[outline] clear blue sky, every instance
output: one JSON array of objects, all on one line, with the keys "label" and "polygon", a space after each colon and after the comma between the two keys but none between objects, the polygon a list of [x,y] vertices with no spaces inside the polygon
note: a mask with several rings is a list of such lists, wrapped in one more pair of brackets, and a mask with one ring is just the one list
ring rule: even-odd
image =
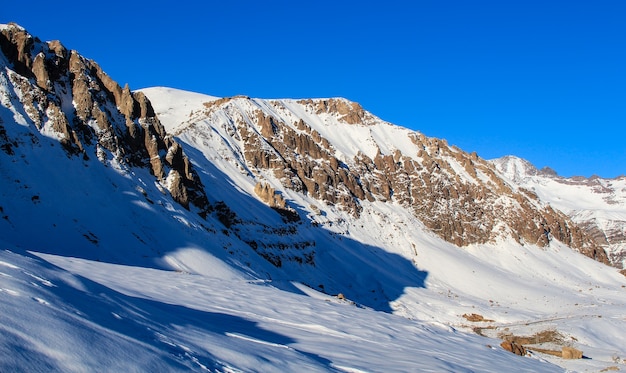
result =
[{"label": "clear blue sky", "polygon": [[28,2],[8,1],[1,6],[0,23],[16,22],[43,40],[60,39],[64,45],[98,62],[114,79],[135,89],[160,85],[221,96],[243,95],[262,98],[347,97],[383,119],[434,136],[488,159],[511,154],[527,159],[539,167],[550,166],[563,176],[575,175],[613,177],[626,174],[626,0],[564,1],[505,0],[495,1],[271,1],[146,1],[58,2],[37,0]]}]

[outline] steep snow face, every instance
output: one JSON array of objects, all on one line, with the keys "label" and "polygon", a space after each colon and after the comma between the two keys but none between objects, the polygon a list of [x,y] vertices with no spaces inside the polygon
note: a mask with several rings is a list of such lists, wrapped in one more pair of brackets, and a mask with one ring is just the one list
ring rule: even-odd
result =
[{"label": "steep snow face", "polygon": [[537,168],[529,162],[520,158],[512,156],[506,156],[492,161],[503,175],[516,183],[521,183],[532,176],[536,176],[538,172]]},{"label": "steep snow face", "polygon": [[626,177],[620,177],[613,179],[605,179],[597,177],[586,178],[580,177],[564,178],[556,175],[539,172],[528,161],[515,157],[510,156],[491,161],[505,177],[517,185],[533,191],[540,199],[565,212],[575,221],[585,227],[599,244],[605,247],[613,264],[623,269],[626,258]]},{"label": "steep snow face", "polygon": [[141,89],[150,98],[152,105],[156,108],[156,114],[168,133],[173,134],[177,133],[178,127],[182,124],[181,119],[193,117],[195,112],[201,111],[205,103],[216,101],[217,97],[190,92],[172,88],[162,87]]}]

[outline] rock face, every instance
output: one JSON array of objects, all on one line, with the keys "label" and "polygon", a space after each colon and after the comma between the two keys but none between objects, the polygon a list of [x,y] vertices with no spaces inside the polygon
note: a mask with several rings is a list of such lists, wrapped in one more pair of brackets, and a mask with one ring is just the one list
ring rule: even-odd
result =
[{"label": "rock face", "polygon": [[532,190],[540,196],[541,200],[548,202],[552,206],[566,213],[586,234],[599,247],[607,252],[610,263],[616,267],[623,268],[626,260],[626,177],[622,176],[612,179],[607,179],[594,176],[589,178],[581,177],[572,177],[568,178],[559,176],[553,171],[544,169],[539,170],[526,160],[511,156],[501,158],[491,161],[500,173],[513,184],[525,189]]},{"label": "rock face", "polygon": [[[42,42],[17,25],[12,24],[4,27],[0,33],[0,47],[8,64],[6,70],[1,71],[10,82],[24,107],[26,114],[40,132],[56,137],[65,148],[69,156],[79,156],[85,159],[96,157],[103,162],[112,160],[135,167],[147,167],[156,178],[169,190],[176,201],[187,208],[195,207],[200,214],[207,214],[208,200],[201,183],[179,144],[166,134],[148,99],[141,92],[131,92],[128,86],[122,88],[113,80],[94,62],[83,57],[73,50],[68,50],[58,41]],[[9,152],[11,147],[9,139],[2,139],[3,130],[0,122],[0,140],[4,151]]]},{"label": "rock face", "polygon": [[271,187],[267,184],[259,182],[255,187],[255,193],[266,203],[271,207],[278,208],[286,208],[286,202],[283,197],[279,194],[277,194],[275,189]]},{"label": "rock face", "polygon": [[[233,97],[205,103],[201,110],[194,112],[180,131],[195,136],[207,136],[208,128],[196,129],[196,124],[201,122],[225,133],[222,139],[236,154],[233,158],[241,160],[240,168],[260,177],[268,173],[281,184],[271,186],[276,189],[283,188],[306,194],[326,204],[347,212],[358,219],[365,203],[385,203],[401,205],[421,220],[425,226],[445,240],[460,246],[496,242],[510,237],[519,243],[546,246],[553,240],[558,240],[588,256],[604,263],[608,263],[607,255],[589,235],[569,217],[545,203],[532,191],[518,186],[502,177],[493,165],[477,156],[448,145],[445,140],[436,139],[389,124],[366,112],[360,105],[341,99],[301,100],[257,100],[244,97]],[[257,194],[267,203],[276,204],[268,189],[257,185]]]}]

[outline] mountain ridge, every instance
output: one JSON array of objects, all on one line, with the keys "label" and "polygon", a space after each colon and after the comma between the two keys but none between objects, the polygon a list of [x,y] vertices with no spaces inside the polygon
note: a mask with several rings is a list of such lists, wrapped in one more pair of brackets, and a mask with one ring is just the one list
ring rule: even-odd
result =
[{"label": "mountain ridge", "polygon": [[[17,95],[23,97],[26,109],[24,114],[43,132],[57,137],[68,153],[86,158],[94,155],[103,162],[112,159],[140,167],[147,167],[169,190],[177,201],[188,208],[190,203],[199,208],[201,214],[206,214],[207,203],[202,186],[198,184],[197,177],[177,144],[165,132],[147,99],[140,93],[132,93],[127,86],[122,88],[114,81],[94,62],[84,58],[75,51],[69,51],[58,41],[45,43],[27,33],[25,29],[13,24],[4,26],[0,33],[0,47],[11,63],[26,78],[33,78],[37,85],[32,85],[19,74],[9,74],[6,79],[13,80]],[[11,146],[5,141],[4,148],[8,150]]]},{"label": "mountain ridge", "polygon": [[[271,187],[278,189],[282,187],[309,194],[330,204],[342,207],[358,218],[361,200],[395,201],[413,210],[426,226],[447,240],[461,246],[492,241],[508,234],[519,242],[547,245],[552,237],[561,240],[589,256],[608,264],[607,255],[572,222],[560,212],[543,205],[529,191],[512,189],[496,175],[495,169],[475,154],[464,153],[460,149],[451,147],[443,140],[428,138],[419,133],[389,124],[370,114],[363,114],[359,105],[354,113],[349,111],[351,104],[345,104],[342,110],[328,113],[327,108],[338,105],[331,100],[264,100],[244,98],[227,98],[208,102],[191,114],[191,118],[178,128],[178,136],[185,143],[184,131],[194,131],[194,126],[202,126],[202,130],[195,131],[193,137],[197,139],[204,136],[203,142],[211,141],[203,134],[220,132],[221,128],[228,128],[215,140],[227,143],[226,148],[237,149],[240,168],[253,168],[252,174],[269,169],[281,183]],[[351,118],[367,117],[367,124],[354,123]],[[508,223],[496,229],[498,219],[508,219]],[[480,216],[481,226],[475,226],[476,216]],[[499,197],[504,193],[509,199],[502,201]],[[407,139],[395,143],[392,138]],[[161,100],[156,93],[152,99]]]},{"label": "mountain ridge", "polygon": [[[4,299],[0,367],[68,371],[126,367],[137,370],[290,371],[305,369],[313,371],[527,371],[598,370],[621,363],[625,277],[606,264],[595,238],[564,214],[541,200],[538,194],[503,177],[493,164],[448,144],[387,123],[344,99],[264,100],[246,97],[220,98],[165,88],[137,91],[119,87],[93,63],[72,52],[55,54],[61,43],[40,43],[15,26],[1,27],[1,43],[15,45],[7,54],[21,63],[26,75],[17,73],[2,48],[0,79],[0,245],[0,296]],[[510,334],[525,336],[552,330],[560,338],[534,348],[558,349],[575,346],[592,358],[571,361],[532,352],[522,359],[496,346]],[[38,79],[32,68],[37,57],[42,50],[40,75],[56,79]],[[91,350],[92,341],[102,341],[107,349]],[[67,354],[63,346],[79,346]],[[76,65],[73,73],[62,66]]]},{"label": "mountain ridge", "polygon": [[623,269],[626,256],[626,176],[621,176],[609,179],[594,176],[587,178],[579,176],[569,177],[562,177],[552,173],[541,173],[528,162],[512,155],[491,161],[507,178],[517,185],[533,190],[544,200],[550,203],[570,216],[589,231],[599,245],[605,248],[613,265]]}]

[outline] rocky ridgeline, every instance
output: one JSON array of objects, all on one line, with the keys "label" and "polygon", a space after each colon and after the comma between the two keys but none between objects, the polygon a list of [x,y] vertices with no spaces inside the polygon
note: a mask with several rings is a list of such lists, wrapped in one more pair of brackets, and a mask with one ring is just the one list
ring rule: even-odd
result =
[{"label": "rocky ridgeline", "polygon": [[299,103],[313,109],[317,115],[325,113],[328,114],[338,115],[340,121],[350,124],[376,124],[376,119],[374,116],[363,109],[362,106],[357,103],[339,99],[320,99],[316,100],[308,99],[306,100],[300,100]]},{"label": "rocky ridgeline", "polygon": [[578,224],[586,230],[599,247],[607,248],[609,252],[609,259],[611,264],[619,268],[623,268],[626,261],[626,221],[618,219],[605,221],[600,224],[596,218],[587,219],[574,217],[578,220]]},{"label": "rocky ridgeline", "polygon": [[[68,50],[58,41],[42,42],[17,25],[11,24],[4,28],[0,34],[0,47],[9,64],[8,78],[21,100],[27,115],[40,132],[50,134],[57,137],[70,156],[79,156],[88,159],[94,156],[104,162],[108,159],[113,159],[132,166],[149,168],[152,174],[168,189],[175,200],[185,207],[195,206],[201,215],[206,214],[209,207],[208,200],[201,182],[179,144],[166,134],[147,98],[141,92],[131,92],[128,86],[122,87],[112,79],[94,62],[83,57],[73,50]],[[6,131],[0,125],[0,136]],[[4,144],[10,144],[9,139],[5,139]]]},{"label": "rocky ridgeline", "polygon": [[[338,152],[333,144],[315,129],[315,122],[339,126],[389,126],[356,104],[343,99],[303,100],[295,102],[308,115],[300,117],[291,112],[282,101],[264,101],[263,105],[247,97],[234,97],[206,103],[202,113],[195,113],[208,119],[216,115],[229,119],[227,132],[234,142],[242,144],[241,155],[248,169],[258,173],[269,172],[281,182],[282,187],[311,196],[359,218],[365,201],[396,203],[408,209],[430,229],[444,239],[459,246],[496,241],[501,238],[511,237],[521,243],[548,245],[551,239],[556,239],[597,260],[608,263],[606,254],[587,232],[563,214],[540,202],[535,194],[527,190],[511,186],[496,174],[494,166],[478,157],[449,146],[446,142],[406,130],[405,134],[415,147],[408,155],[396,149],[385,153],[379,143],[375,154],[361,151],[348,158]],[[205,189],[179,144],[166,134],[149,101],[143,94],[118,85],[95,63],[65,48],[59,41],[42,43],[17,25],[9,25],[0,32],[0,47],[9,64],[6,77],[11,83],[27,115],[40,132],[57,137],[70,156],[96,157],[103,162],[113,159],[132,166],[145,167],[169,190],[174,199],[187,208],[194,206],[202,216],[217,208],[210,206]],[[259,197],[281,214],[286,222],[296,222],[300,217],[271,185],[259,184],[255,190]],[[7,154],[15,146],[0,123],[0,148]],[[312,258],[304,257],[304,262],[312,262]]]},{"label": "rocky ridgeline", "polygon": [[417,150],[411,154],[403,154],[399,149],[385,155],[379,146],[374,158],[360,152],[351,159],[339,159],[334,146],[308,123],[306,118],[313,116],[320,122],[332,117],[338,125],[363,126],[387,125],[355,104],[343,99],[303,100],[297,102],[310,116],[302,118],[283,114],[289,112],[282,101],[265,101],[266,107],[247,97],[235,97],[206,103],[202,113],[195,113],[196,119],[229,118],[229,135],[243,145],[242,154],[248,168],[256,172],[269,171],[281,181],[283,187],[306,194],[345,211],[358,218],[362,210],[363,201],[376,201],[397,203],[408,209],[430,229],[442,238],[459,246],[493,242],[510,236],[520,243],[547,246],[553,238],[600,262],[608,263],[607,255],[583,229],[562,213],[541,202],[533,192],[510,185],[497,174],[494,166],[473,153],[469,154],[447,144],[445,140],[430,138],[415,132],[405,131]]},{"label": "rocky ridgeline", "polygon": [[[511,156],[506,156],[501,158],[490,161],[502,175],[518,186],[529,189],[535,190],[549,198],[554,194],[549,191],[555,189],[568,194],[578,194],[587,196],[585,199],[597,200],[594,204],[584,203],[578,205],[569,203],[563,206],[564,211],[579,225],[596,244],[608,253],[611,264],[619,268],[623,268],[626,257],[626,216],[625,212],[626,200],[626,177],[622,176],[612,179],[607,179],[596,176],[587,178],[579,176],[569,177],[561,177],[553,170],[546,167],[540,170],[526,160]],[[558,208],[563,203],[560,198],[546,201]]]}]

